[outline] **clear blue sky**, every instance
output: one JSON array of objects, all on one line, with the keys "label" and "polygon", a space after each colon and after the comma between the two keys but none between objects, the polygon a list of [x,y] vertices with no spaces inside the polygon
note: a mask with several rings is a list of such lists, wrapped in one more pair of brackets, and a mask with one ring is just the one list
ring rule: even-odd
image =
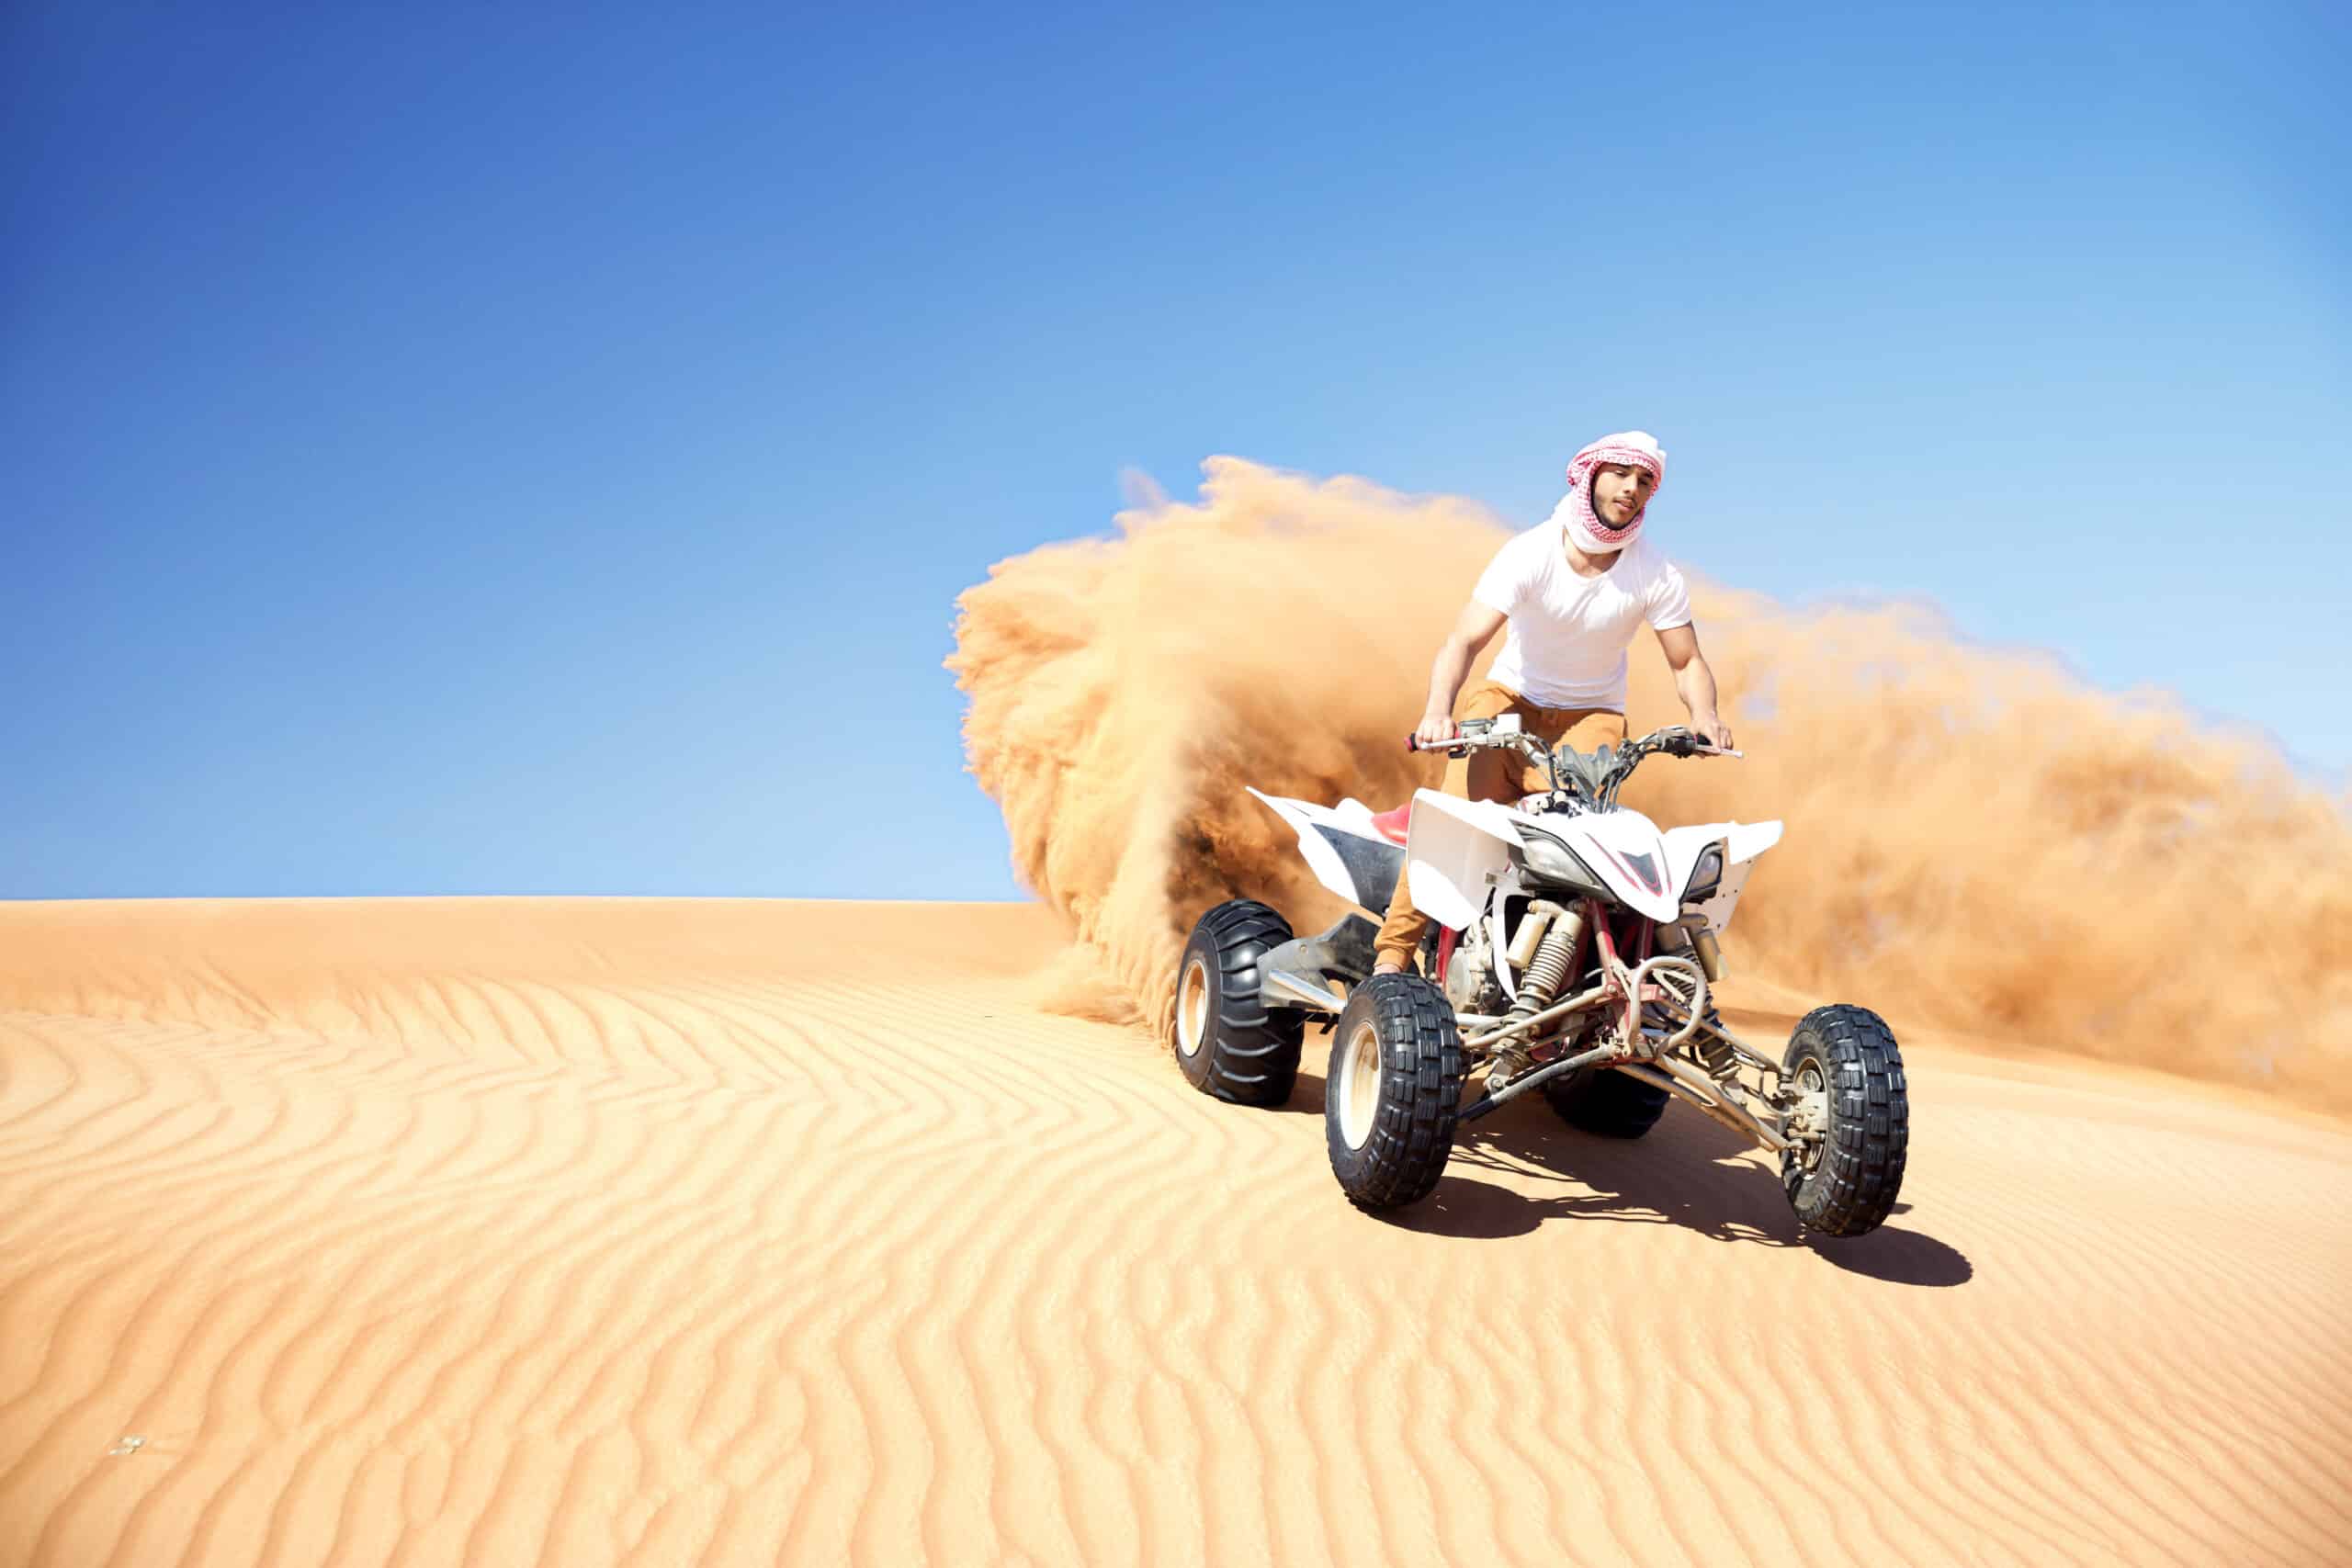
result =
[{"label": "clear blue sky", "polygon": [[1972,637],[2052,649],[2101,686],[2169,685],[2197,707],[2269,728],[2301,765],[2332,778],[2351,763],[2352,30],[2345,6],[1279,7],[130,6],[18,0],[0,18],[0,896],[557,892],[997,897],[1013,893],[1000,819],[960,768],[951,601],[999,558],[1108,526],[1125,467],[1188,494],[1209,453],[1476,496],[1524,523],[1549,509],[1567,450],[1598,431],[1640,423],[1668,443],[1675,549],[1711,577],[1793,601],[1855,592],[1932,599]]}]

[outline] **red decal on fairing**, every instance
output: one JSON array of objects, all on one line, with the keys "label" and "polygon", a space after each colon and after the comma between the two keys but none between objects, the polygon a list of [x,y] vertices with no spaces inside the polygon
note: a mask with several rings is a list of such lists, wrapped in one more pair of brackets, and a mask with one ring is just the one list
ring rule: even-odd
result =
[{"label": "red decal on fairing", "polygon": [[1663,893],[1663,884],[1654,866],[1650,856],[1644,854],[1623,855],[1604,844],[1601,848],[1624,869],[1629,879],[1636,880],[1654,894]]}]

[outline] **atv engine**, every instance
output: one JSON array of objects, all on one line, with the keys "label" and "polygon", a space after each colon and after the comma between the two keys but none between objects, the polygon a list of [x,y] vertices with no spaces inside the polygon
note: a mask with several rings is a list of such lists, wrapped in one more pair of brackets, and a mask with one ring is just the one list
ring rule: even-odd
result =
[{"label": "atv engine", "polygon": [[1445,994],[1456,1012],[1488,1015],[1501,1012],[1507,1000],[1496,977],[1490,942],[1484,921],[1473,921],[1449,960],[1444,986]]}]

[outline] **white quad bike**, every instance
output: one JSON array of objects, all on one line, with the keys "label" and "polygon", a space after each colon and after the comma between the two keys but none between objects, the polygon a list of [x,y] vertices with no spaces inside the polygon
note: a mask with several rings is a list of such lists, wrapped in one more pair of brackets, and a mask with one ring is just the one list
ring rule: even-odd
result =
[{"label": "white quad bike", "polygon": [[[1416,1202],[1437,1187],[1460,1124],[1537,1089],[1569,1125],[1601,1136],[1641,1137],[1676,1097],[1781,1156],[1782,1185],[1803,1227],[1853,1237],[1879,1227],[1895,1202],[1906,1159],[1907,1093],[1898,1045],[1881,1017],[1856,1005],[1825,1005],[1801,1019],[1778,1062],[1736,1039],[1709,1002],[1709,984],[1723,974],[1718,934],[1727,924],[1757,857],[1781,839],[1781,824],[1726,822],[1663,830],[1616,797],[1644,757],[1724,755],[1679,726],[1591,753],[1546,747],[1509,716],[1464,724],[1445,752],[1512,749],[1545,769],[1552,787],[1510,807],[1419,789],[1406,807],[1377,815],[1351,797],[1335,807],[1250,792],[1296,830],[1302,854],[1323,885],[1377,918],[1384,915],[1403,866],[1413,905],[1432,918],[1413,973],[1372,976],[1375,920],[1351,913],[1319,936],[1297,939],[1283,916],[1256,900],[1230,899],[1202,915],[1181,958],[1170,1030],[1179,1066],[1196,1089],[1238,1104],[1278,1105],[1290,1096],[1307,1018],[1320,1014],[1334,1037],[1324,1097],[1328,1150],[1338,1183],[1355,1204],[1374,1211]],[[1464,1106],[1465,1085],[1483,1067],[1482,1094]]]}]

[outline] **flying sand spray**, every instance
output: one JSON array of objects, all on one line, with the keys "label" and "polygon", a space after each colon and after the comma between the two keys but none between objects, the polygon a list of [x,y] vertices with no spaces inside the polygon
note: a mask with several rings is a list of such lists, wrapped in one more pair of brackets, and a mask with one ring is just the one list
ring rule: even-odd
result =
[{"label": "flying sand spray", "polygon": [[[2344,807],[2299,779],[2261,742],[2198,726],[2169,704],[2102,694],[2035,659],[1965,646],[1914,608],[1796,612],[1692,578],[1698,627],[1747,761],[1637,778],[1627,801],[1663,819],[1784,819],[1789,847],[1750,884],[1732,955],[1739,970],[1807,995],[1868,993],[1897,1021],[2292,1091],[2330,1109],[2351,1109],[2352,843]],[[1430,656],[1504,533],[1499,519],[1461,498],[1404,496],[1354,478],[1322,480],[1218,457],[1193,504],[1151,501],[1118,513],[1119,537],[1048,545],[1001,563],[962,596],[951,670],[970,702],[965,727],[970,771],[1003,811],[1017,874],[1070,922],[1075,943],[1049,981],[1048,1007],[1128,1023],[1162,1016],[1185,931],[1203,908],[1241,893],[1319,919],[1341,908],[1300,866],[1288,831],[1244,791],[1392,806],[1439,777],[1439,763],[1400,752],[1396,735],[1419,708]],[[1632,649],[1631,728],[1679,722],[1667,671],[1645,636]]]}]

